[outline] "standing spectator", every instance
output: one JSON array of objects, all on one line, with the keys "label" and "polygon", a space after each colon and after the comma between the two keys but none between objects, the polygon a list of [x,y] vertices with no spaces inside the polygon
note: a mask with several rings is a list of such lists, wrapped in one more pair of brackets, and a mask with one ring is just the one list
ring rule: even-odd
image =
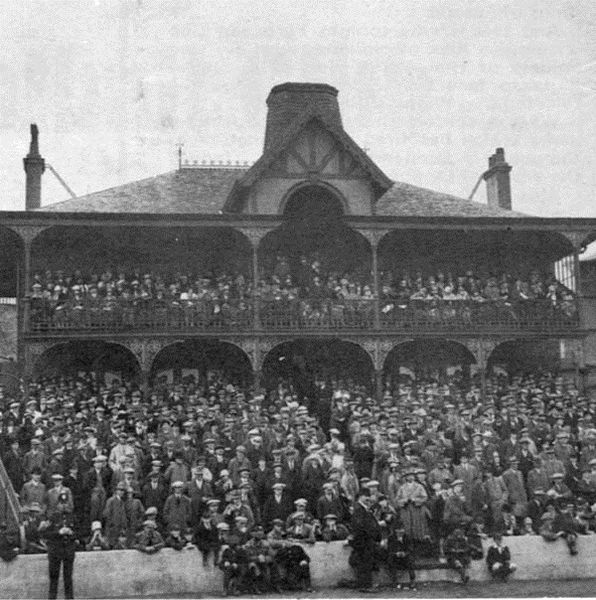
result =
[{"label": "standing spectator", "polygon": [[519,528],[522,523],[527,511],[527,496],[522,473],[518,468],[518,461],[517,457],[513,456],[509,458],[510,467],[504,472],[502,477],[508,492],[508,501],[511,506]]},{"label": "standing spectator", "polygon": [[43,507],[44,507],[46,499],[46,486],[41,481],[42,474],[40,467],[34,467],[31,471],[31,480],[24,484],[21,490],[20,496],[21,504],[24,506],[29,506],[34,503],[36,503]]},{"label": "standing spectator", "polygon": [[352,536],[352,553],[350,557],[350,564],[356,573],[356,582],[358,589],[362,592],[368,592],[372,590],[372,575],[375,558],[376,547],[382,538],[380,527],[370,509],[370,501],[368,495],[362,490],[358,495],[358,499],[353,511],[351,523]]},{"label": "standing spectator", "polygon": [[[22,487],[25,481],[27,461],[24,461],[21,455],[18,439],[14,438],[10,440],[10,447],[3,457],[3,463],[9,478],[15,490],[21,490]],[[41,469],[43,465],[42,459],[43,455],[39,453],[35,456],[40,456],[40,464],[39,466],[35,460],[30,461],[32,468],[36,466]]]},{"label": "standing spectator", "polygon": [[190,523],[191,519],[191,502],[187,495],[183,495],[184,482],[180,481],[174,481],[172,485],[173,493],[168,496],[164,505],[163,514],[164,521],[168,531],[174,526],[178,527],[182,530],[186,530]]},{"label": "standing spectator", "polygon": [[105,523],[106,536],[111,547],[113,547],[117,541],[122,532],[128,532],[128,522],[125,504],[126,485],[121,481],[116,487],[113,496],[108,499],[105,505],[103,516]]},{"label": "standing spectator", "polygon": [[64,510],[54,511],[50,517],[49,521],[44,522],[43,531],[43,536],[46,540],[48,551],[49,575],[49,596],[50,600],[57,598],[58,585],[61,567],[63,573],[64,591],[66,600],[74,598],[73,583],[73,570],[75,557],[76,541],[71,514],[67,506],[63,506]]}]

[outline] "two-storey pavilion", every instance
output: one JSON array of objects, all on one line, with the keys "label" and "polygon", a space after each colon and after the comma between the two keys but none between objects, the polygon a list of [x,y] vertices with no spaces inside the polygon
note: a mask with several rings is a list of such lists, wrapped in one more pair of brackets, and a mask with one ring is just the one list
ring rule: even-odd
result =
[{"label": "two-storey pavilion", "polygon": [[[296,372],[322,378],[349,377],[378,390],[405,367],[415,374],[458,367],[484,374],[488,368],[542,365],[570,356],[578,369],[584,368],[583,343],[592,324],[582,302],[578,255],[595,236],[596,220],[528,216],[511,210],[510,169],[501,148],[496,150],[485,173],[487,205],[391,180],[343,129],[336,89],[326,84],[286,83],[272,88],[269,98],[263,155],[252,165],[182,163],[175,171],[41,207],[41,179],[46,165],[39,152],[37,129],[33,125],[30,150],[24,162],[27,179],[27,211],[0,213],[3,253],[3,295],[19,297],[18,355],[25,375],[88,370],[129,375],[146,384],[161,374],[180,375],[224,368],[238,378],[271,384],[280,375]],[[505,273],[511,282],[535,273],[555,272],[572,299],[564,311],[550,298],[523,303],[469,296],[434,298],[410,293],[433,282],[455,288],[455,282],[494,278],[499,286]],[[113,297],[105,285],[105,272],[120,292]],[[61,290],[75,286],[75,295],[61,300]],[[203,292],[216,281],[217,295]],[[146,282],[150,292],[137,293]]]}]

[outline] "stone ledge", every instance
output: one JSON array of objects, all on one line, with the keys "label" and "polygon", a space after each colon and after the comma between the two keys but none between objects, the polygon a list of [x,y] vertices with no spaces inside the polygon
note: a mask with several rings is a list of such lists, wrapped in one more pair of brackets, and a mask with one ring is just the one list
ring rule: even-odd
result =
[{"label": "stone ledge", "polygon": [[[174,594],[219,595],[221,591],[221,571],[211,566],[203,567],[199,552],[195,550],[178,552],[170,549],[165,549],[155,555],[145,555],[133,550],[78,553],[76,557],[74,582],[76,598],[152,596],[157,597]],[[527,580],[551,580],[589,578],[593,576],[593,567],[596,562],[596,536],[580,536],[578,543],[579,555],[571,557],[563,540],[548,543],[537,537],[506,537],[512,556],[512,560],[519,566],[514,579]],[[0,562],[0,598],[47,598],[48,586],[48,564],[46,555],[22,555],[10,563]],[[334,588],[339,580],[353,580],[353,573],[348,564],[350,549],[342,542],[320,543],[304,546],[311,559],[312,582],[315,588]],[[419,582],[440,581],[459,581],[458,575],[447,568],[416,570]],[[471,562],[471,580],[486,581],[490,579],[484,560]],[[385,573],[380,573],[379,582],[385,581]]]}]

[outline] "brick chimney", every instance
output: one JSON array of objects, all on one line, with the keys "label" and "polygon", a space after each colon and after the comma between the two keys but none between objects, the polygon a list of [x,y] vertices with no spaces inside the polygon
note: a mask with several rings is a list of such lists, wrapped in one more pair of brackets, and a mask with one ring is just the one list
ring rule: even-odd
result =
[{"label": "brick chimney", "polygon": [[508,210],[512,209],[511,187],[510,180],[510,172],[512,168],[505,160],[504,148],[497,148],[494,154],[489,157],[489,168],[483,175],[485,182],[486,180],[488,205],[492,207],[496,207]]},{"label": "brick chimney", "polygon": [[25,208],[29,211],[41,207],[41,177],[45,169],[45,162],[43,158],[39,153],[38,138],[38,129],[36,124],[31,124],[30,129],[31,133],[31,137],[29,153],[24,159],[24,169],[26,173],[26,201]]},{"label": "brick chimney", "polygon": [[264,147],[265,152],[279,136],[287,128],[294,118],[306,109],[309,105],[314,105],[317,111],[326,118],[327,122],[342,127],[340,112],[337,98],[338,90],[328,84],[308,83],[293,83],[289,82],[274,86],[271,90],[266,102],[268,107]]}]

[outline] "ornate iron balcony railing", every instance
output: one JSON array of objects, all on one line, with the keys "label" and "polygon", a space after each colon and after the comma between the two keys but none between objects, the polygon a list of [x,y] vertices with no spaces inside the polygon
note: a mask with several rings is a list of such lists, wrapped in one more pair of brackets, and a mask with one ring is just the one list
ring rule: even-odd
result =
[{"label": "ornate iron balcony railing", "polygon": [[579,328],[579,319],[575,304],[554,305],[546,300],[531,300],[515,303],[507,303],[499,300],[482,302],[453,300],[411,300],[406,303],[391,300],[359,299],[342,300],[323,298],[281,299],[258,299],[256,307],[252,300],[174,302],[160,301],[118,303],[102,306],[98,304],[54,305],[50,302],[25,301],[25,331],[29,334],[38,335],[73,332],[192,332],[277,331],[385,331],[424,333],[524,331],[538,333],[563,333]]}]

